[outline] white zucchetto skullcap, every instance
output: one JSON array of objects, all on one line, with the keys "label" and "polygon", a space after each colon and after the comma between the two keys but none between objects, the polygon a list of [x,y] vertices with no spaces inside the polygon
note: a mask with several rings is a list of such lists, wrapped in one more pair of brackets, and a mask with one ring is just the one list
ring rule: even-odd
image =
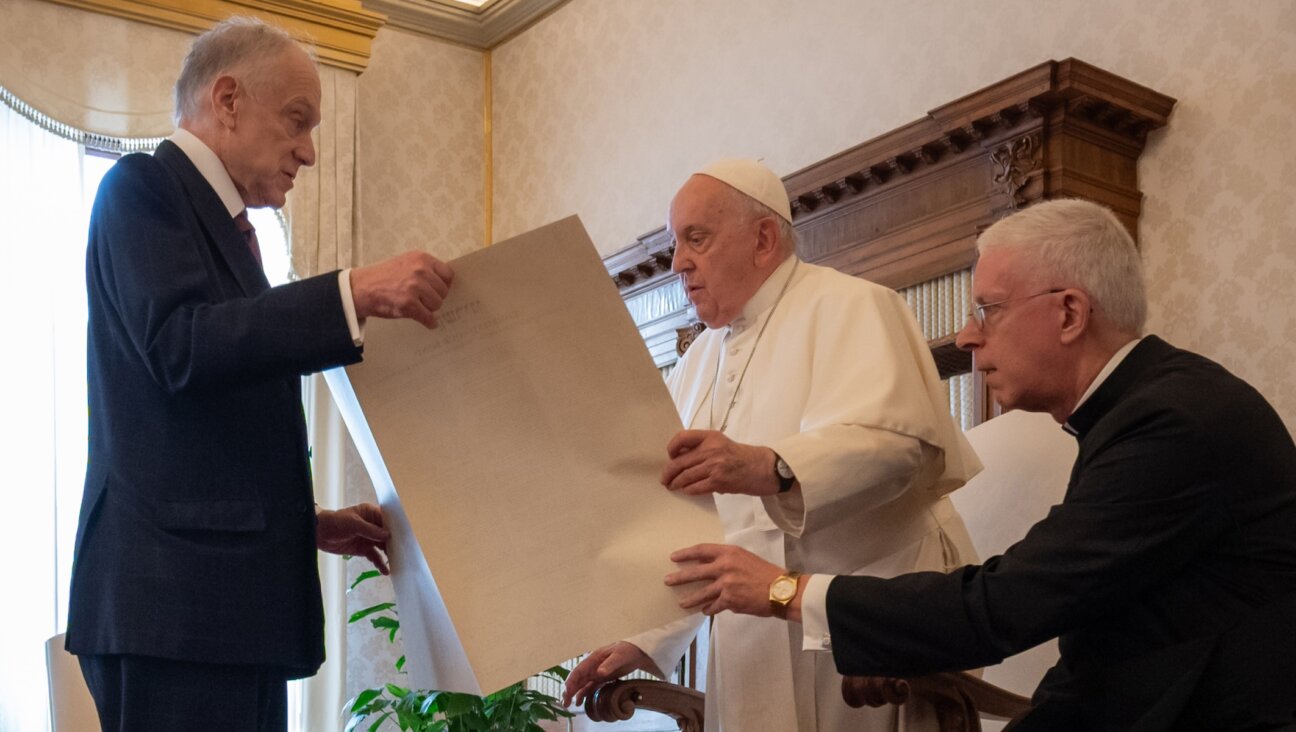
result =
[{"label": "white zucchetto skullcap", "polygon": [[780,178],[760,162],[748,159],[722,159],[712,163],[697,173],[717,179],[769,208],[790,223],[792,219],[791,208],[785,187]]}]

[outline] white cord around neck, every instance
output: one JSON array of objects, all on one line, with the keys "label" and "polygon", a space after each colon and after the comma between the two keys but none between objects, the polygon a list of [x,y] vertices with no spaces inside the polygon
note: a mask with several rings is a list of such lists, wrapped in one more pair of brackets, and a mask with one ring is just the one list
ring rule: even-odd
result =
[{"label": "white cord around neck", "polygon": [[758,332],[746,361],[741,372],[723,416],[720,426],[715,428],[714,409],[720,369],[720,363],[724,354],[723,348],[717,357],[715,371],[711,388],[711,396],[709,408],[709,425],[723,433],[727,428],[730,416],[738,397],[739,391],[760,341],[772,317],[788,288],[800,262],[796,259],[776,298]]}]

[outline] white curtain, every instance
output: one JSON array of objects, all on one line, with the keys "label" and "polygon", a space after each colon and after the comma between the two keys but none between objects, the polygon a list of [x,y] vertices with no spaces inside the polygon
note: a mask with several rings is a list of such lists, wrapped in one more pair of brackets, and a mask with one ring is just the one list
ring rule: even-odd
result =
[{"label": "white curtain", "polygon": [[[316,135],[317,159],[315,166],[301,170],[287,208],[291,234],[293,270],[302,278],[352,266],[356,247],[354,219],[355,203],[356,106],[357,74],[329,67],[321,67],[322,119]],[[346,568],[343,558],[321,553],[319,561],[324,602],[326,662],[317,675],[301,683],[298,702],[302,729],[311,732],[341,732],[344,721],[340,711],[345,700],[347,647]],[[323,507],[336,509],[344,505],[347,432],[321,375],[310,376],[304,396],[307,412],[316,499]]]},{"label": "white curtain", "polygon": [[86,463],[86,394],[84,258],[88,208],[104,161],[87,159],[77,143],[55,136],[0,103],[0,258],[7,270],[0,288],[0,312],[5,313],[4,355],[0,360],[0,465],[4,465],[3,494],[5,543],[8,547],[0,606],[0,730],[47,730],[47,701],[43,641],[65,628],[72,548]]}]

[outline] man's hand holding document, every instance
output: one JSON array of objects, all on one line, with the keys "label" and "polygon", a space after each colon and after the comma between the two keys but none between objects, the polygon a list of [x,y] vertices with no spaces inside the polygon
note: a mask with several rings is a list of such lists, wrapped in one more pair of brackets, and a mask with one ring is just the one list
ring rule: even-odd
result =
[{"label": "man's hand holding document", "polygon": [[431,331],[408,321],[370,320],[365,329],[366,361],[327,376],[373,481],[392,533],[389,549],[411,686],[476,693],[491,692],[587,650],[686,616],[677,601],[688,588],[664,588],[661,578],[676,568],[667,557],[676,547],[723,539],[711,496],[688,496],[663,490],[659,481],[667,444],[682,426],[662,380],[579,220],[572,217],[455,260],[455,281]]}]

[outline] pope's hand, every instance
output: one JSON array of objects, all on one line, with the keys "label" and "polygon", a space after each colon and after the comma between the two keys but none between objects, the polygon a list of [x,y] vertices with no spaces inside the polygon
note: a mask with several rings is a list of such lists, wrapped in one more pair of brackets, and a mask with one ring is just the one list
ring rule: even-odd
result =
[{"label": "pope's hand", "polygon": [[661,482],[670,490],[692,495],[712,493],[744,494],[757,496],[777,494],[779,483],[774,471],[775,453],[771,448],[736,443],[719,431],[703,430],[684,430],[677,433],[668,444],[667,449],[670,460],[662,470]]},{"label": "pope's hand", "polygon": [[565,707],[572,703],[583,704],[588,695],[604,684],[636,670],[645,670],[660,677],[664,675],[653,660],[638,647],[626,641],[620,641],[593,651],[575,667],[569,675],[564,686],[562,702]]}]

